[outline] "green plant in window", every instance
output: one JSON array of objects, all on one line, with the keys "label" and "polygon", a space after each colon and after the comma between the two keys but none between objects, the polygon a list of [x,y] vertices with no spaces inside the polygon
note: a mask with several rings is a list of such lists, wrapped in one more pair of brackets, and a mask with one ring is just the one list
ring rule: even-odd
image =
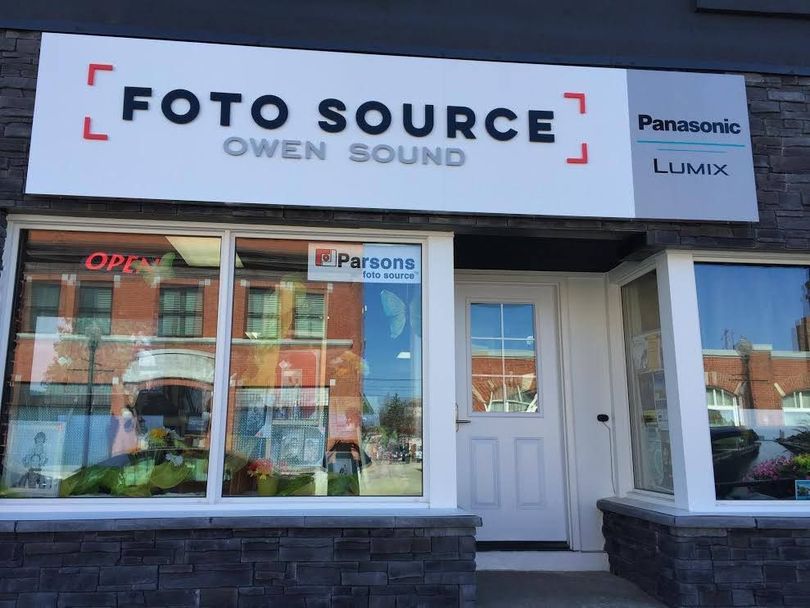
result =
[{"label": "green plant in window", "polygon": [[356,475],[350,475],[335,473],[329,473],[328,478],[328,490],[327,494],[330,496],[359,496],[360,492],[359,481]]},{"label": "green plant in window", "polygon": [[799,455],[794,458],[794,463],[796,467],[796,471],[799,476],[806,477],[810,476],[810,453],[805,453]]},{"label": "green plant in window", "polygon": [[296,496],[313,495],[315,491],[314,473],[305,473],[297,475],[285,476],[280,477],[277,493],[278,496]]}]

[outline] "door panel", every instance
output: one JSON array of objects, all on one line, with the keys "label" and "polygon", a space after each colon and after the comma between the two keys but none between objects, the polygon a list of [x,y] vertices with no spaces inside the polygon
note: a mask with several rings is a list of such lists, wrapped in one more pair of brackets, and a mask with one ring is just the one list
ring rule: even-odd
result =
[{"label": "door panel", "polygon": [[456,290],[457,381],[458,429],[459,505],[481,515],[484,524],[478,535],[479,540],[512,541],[566,541],[568,528],[562,450],[562,408],[559,378],[558,326],[555,289],[550,286],[513,286],[489,284],[462,284]]},{"label": "door panel", "polygon": [[500,503],[499,477],[500,473],[499,458],[499,447],[497,439],[473,438],[470,445],[471,451],[470,483],[472,490],[471,504],[477,508],[497,508]]}]

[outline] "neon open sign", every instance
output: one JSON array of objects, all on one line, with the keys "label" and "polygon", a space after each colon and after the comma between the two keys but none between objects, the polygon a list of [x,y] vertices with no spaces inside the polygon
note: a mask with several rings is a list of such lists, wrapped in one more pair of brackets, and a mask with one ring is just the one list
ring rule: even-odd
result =
[{"label": "neon open sign", "polygon": [[138,255],[128,255],[117,253],[109,253],[101,251],[90,253],[84,260],[84,265],[88,270],[95,271],[105,271],[109,272],[118,271],[125,273],[132,273],[140,271],[155,265],[160,265],[160,258],[154,258],[150,261],[148,258]]}]

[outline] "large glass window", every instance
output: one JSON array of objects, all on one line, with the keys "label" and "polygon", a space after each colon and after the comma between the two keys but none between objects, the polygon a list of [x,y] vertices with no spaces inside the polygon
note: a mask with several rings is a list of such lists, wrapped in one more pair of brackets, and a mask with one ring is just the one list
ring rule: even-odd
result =
[{"label": "large glass window", "polygon": [[722,405],[709,401],[709,416],[716,495],[718,499],[806,499],[810,494],[810,382],[810,268],[801,266],[773,266],[699,263],[695,265],[705,375],[709,398],[718,393],[724,395]]},{"label": "large glass window", "polygon": [[422,496],[422,393],[421,248],[417,245],[318,243],[308,241],[240,238],[236,243],[236,256],[233,330],[230,365],[231,383],[227,420],[223,490],[224,496]]},{"label": "large glass window", "polygon": [[622,288],[622,297],[631,423],[632,446],[635,484],[637,488],[671,494],[673,490],[670,438],[661,335],[661,330],[657,284],[657,274],[653,271],[634,280]]},{"label": "large glass window", "polygon": [[203,326],[198,318],[217,319],[220,242],[218,238],[32,230],[23,233],[10,348],[10,374],[4,387],[0,423],[0,495],[7,497],[136,497],[205,495],[212,397],[216,322]]}]

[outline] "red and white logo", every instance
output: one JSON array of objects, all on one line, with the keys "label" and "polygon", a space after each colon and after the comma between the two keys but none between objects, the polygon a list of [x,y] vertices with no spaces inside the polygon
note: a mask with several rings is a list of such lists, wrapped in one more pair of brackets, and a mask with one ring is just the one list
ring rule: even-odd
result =
[{"label": "red and white logo", "polygon": [[335,249],[317,248],[315,252],[315,266],[337,267],[337,252]]}]

